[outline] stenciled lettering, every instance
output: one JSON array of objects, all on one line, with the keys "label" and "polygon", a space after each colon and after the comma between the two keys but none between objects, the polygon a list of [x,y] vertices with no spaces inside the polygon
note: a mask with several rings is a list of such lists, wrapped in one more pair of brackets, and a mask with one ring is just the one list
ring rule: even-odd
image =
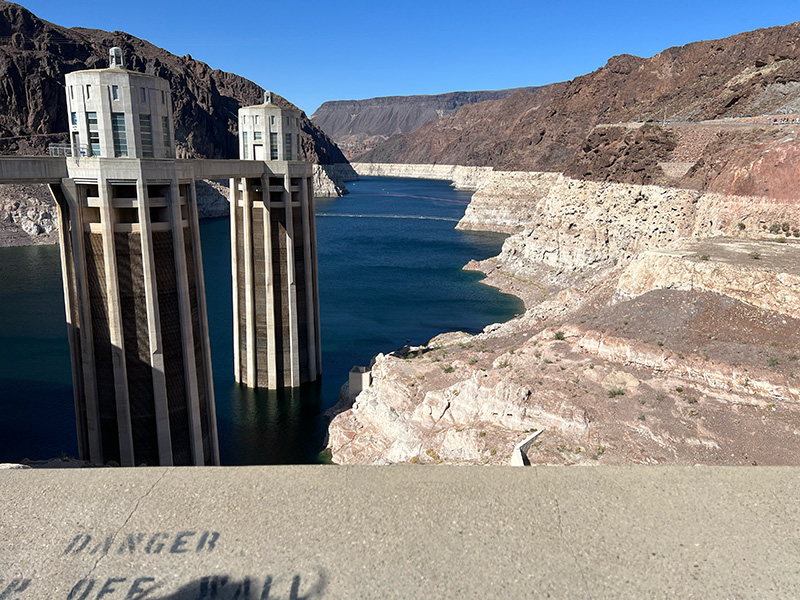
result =
[{"label": "stenciled lettering", "polygon": [[161,533],[157,533],[152,536],[148,542],[147,546],[145,548],[145,553],[150,554],[159,554],[164,547],[165,543],[157,541],[163,539],[168,539],[170,534],[163,532]]},{"label": "stenciled lettering", "polygon": [[186,538],[196,535],[196,531],[184,531],[177,534],[173,543],[170,549],[170,553],[184,553],[189,551],[183,547],[187,544]]},{"label": "stenciled lettering", "polygon": [[[125,592],[124,600],[142,600],[150,596],[148,595],[160,587],[154,577],[138,577],[132,580],[130,587],[125,583],[131,579],[127,577],[109,577],[100,585],[101,580],[84,578],[78,581],[67,596],[67,600],[90,600],[98,600],[114,598],[122,598],[121,594]],[[95,596],[90,596],[97,586],[100,586]]]},{"label": "stenciled lettering", "polygon": [[3,579],[0,579],[0,600],[11,600],[19,597],[29,586],[32,579],[16,578],[10,581],[3,589],[2,584]]},{"label": "stenciled lettering", "polygon": [[126,534],[121,538],[113,534],[103,535],[84,533],[77,534],[68,543],[63,554],[74,554],[87,553],[93,555],[106,555],[114,549],[118,555],[143,553],[148,554],[176,554],[210,552],[215,551],[220,537],[220,532],[207,530],[202,532],[186,530],[174,534],[167,532],[147,533],[139,532]]}]

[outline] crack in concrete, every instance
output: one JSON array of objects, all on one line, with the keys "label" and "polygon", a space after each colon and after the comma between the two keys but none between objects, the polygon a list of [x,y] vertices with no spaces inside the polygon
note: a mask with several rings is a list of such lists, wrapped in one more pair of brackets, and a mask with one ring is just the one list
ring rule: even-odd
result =
[{"label": "crack in concrete", "polygon": [[[172,469],[170,468],[166,468],[161,476],[151,485],[149,489],[136,500],[135,504],[122,524],[111,536],[111,541],[108,546],[109,550],[113,547],[117,537],[124,529],[138,509],[140,505],[140,503],[152,493],[156,487]],[[101,553],[90,570],[82,579],[88,579],[96,570],[99,566],[100,563],[109,553]]]},{"label": "crack in concrete", "polygon": [[592,599],[593,597],[586,576],[579,560],[564,534],[562,522],[560,505],[557,497],[554,493],[554,500],[556,509],[557,525],[559,537],[563,540],[564,544],[569,552],[578,571],[585,590],[586,598]]}]

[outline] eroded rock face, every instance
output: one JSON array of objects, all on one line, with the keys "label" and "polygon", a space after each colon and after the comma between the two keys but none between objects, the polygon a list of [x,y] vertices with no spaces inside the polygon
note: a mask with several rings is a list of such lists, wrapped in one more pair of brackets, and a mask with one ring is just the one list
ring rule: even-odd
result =
[{"label": "eroded rock face", "polygon": [[[533,464],[800,464],[800,266],[800,238],[785,236],[800,219],[798,202],[655,186],[579,181],[562,176],[538,177],[538,173],[506,175],[495,172],[461,225],[503,230],[510,222],[525,229],[509,237],[498,257],[469,265],[486,273],[488,282],[525,299],[526,313],[508,323],[488,327],[480,336],[438,337],[426,346],[379,357],[373,372],[373,385],[357,397],[352,409],[337,414],[330,424],[330,447],[335,463],[419,462],[424,463],[507,464],[513,447],[534,430],[544,429],[527,454]],[[527,189],[515,196],[507,190]]]},{"label": "eroded rock face", "polygon": [[16,185],[1,185],[0,198],[0,247],[8,246],[57,243],[57,231],[58,227],[56,207],[47,187],[42,185]]}]

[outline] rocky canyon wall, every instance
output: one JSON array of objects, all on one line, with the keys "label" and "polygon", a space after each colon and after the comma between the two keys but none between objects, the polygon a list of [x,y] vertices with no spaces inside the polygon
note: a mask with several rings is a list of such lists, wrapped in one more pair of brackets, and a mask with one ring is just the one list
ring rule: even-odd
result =
[{"label": "rocky canyon wall", "polygon": [[[329,447],[335,462],[380,464],[400,462],[429,463],[507,464],[514,445],[535,430],[544,431],[526,455],[533,462],[547,464],[800,464],[796,435],[800,428],[800,350],[800,203],[797,199],[739,195],[655,185],[577,180],[560,174],[460,169],[454,165],[355,165],[361,175],[441,178],[469,171],[475,194],[458,228],[510,232],[499,256],[469,266],[488,274],[487,282],[525,299],[526,313],[504,324],[489,326],[476,337],[461,333],[443,334],[422,347],[405,348],[377,357],[372,372],[372,385],[358,395],[351,407],[343,400],[329,427]],[[751,432],[757,430],[762,441],[754,444]]]}]

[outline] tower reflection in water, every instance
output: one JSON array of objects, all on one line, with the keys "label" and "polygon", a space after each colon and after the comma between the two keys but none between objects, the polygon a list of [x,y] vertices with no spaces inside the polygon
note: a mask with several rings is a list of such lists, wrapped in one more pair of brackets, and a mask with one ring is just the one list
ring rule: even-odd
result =
[{"label": "tower reflection in water", "polygon": [[297,388],[270,390],[231,384],[228,392],[230,400],[228,420],[220,424],[221,428],[230,429],[221,436],[221,459],[223,464],[281,464],[316,463],[327,424],[321,414],[321,383],[317,381]]}]

